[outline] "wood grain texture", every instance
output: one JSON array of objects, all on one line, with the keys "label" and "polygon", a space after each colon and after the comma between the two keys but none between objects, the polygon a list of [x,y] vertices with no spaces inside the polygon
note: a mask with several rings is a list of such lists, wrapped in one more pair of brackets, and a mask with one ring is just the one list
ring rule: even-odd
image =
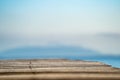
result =
[{"label": "wood grain texture", "polygon": [[79,60],[75,60],[57,59],[35,59],[33,60],[0,60],[0,80],[120,80],[120,69],[118,68],[114,68],[109,65],[99,62],[85,61]]}]

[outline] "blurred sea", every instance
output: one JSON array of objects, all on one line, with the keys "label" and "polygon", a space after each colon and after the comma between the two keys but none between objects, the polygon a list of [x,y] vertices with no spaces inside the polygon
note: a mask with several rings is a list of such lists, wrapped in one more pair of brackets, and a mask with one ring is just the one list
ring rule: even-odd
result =
[{"label": "blurred sea", "polygon": [[49,47],[45,48],[41,47],[30,47],[28,48],[19,48],[6,51],[2,52],[0,52],[0,59],[43,59],[56,58],[65,59],[80,60],[96,61],[97,61],[105,63],[114,67],[120,68],[120,56],[106,55],[101,55],[101,53],[89,50],[83,48],[69,47]]}]

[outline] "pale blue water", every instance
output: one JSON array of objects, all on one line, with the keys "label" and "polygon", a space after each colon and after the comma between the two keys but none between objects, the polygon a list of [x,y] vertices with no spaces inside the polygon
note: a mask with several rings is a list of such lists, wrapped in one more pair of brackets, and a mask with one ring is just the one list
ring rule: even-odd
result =
[{"label": "pale blue water", "polygon": [[120,56],[118,55],[119,56],[106,55],[102,55],[98,52],[93,51],[81,48],[71,47],[56,47],[50,48],[52,47],[43,48],[39,48],[35,47],[33,48],[22,48],[10,50],[4,52],[0,52],[0,59],[36,59],[51,58],[55,58],[66,59],[81,60],[96,61],[102,62],[113,66],[113,67],[117,67],[120,68]]}]

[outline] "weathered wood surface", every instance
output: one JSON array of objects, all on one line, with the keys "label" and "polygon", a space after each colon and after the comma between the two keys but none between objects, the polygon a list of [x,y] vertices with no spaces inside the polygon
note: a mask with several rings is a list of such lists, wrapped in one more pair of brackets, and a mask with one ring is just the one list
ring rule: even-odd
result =
[{"label": "weathered wood surface", "polygon": [[0,60],[0,80],[120,80],[120,69],[118,68],[114,68],[109,65],[103,64],[105,63],[98,62],[84,61],[78,60],[74,60],[56,59],[42,59],[40,60]]}]

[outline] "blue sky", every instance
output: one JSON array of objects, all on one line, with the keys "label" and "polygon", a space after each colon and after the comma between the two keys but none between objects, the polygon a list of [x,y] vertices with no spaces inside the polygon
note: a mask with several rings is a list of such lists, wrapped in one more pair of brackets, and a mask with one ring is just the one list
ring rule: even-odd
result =
[{"label": "blue sky", "polygon": [[[67,46],[72,47],[83,48],[86,50],[96,51],[96,56],[97,54],[108,55],[120,55],[120,0],[0,0],[0,51],[1,53],[9,50],[13,50],[17,48],[36,47],[52,47]],[[95,53],[93,54],[90,55],[95,55]]]}]

